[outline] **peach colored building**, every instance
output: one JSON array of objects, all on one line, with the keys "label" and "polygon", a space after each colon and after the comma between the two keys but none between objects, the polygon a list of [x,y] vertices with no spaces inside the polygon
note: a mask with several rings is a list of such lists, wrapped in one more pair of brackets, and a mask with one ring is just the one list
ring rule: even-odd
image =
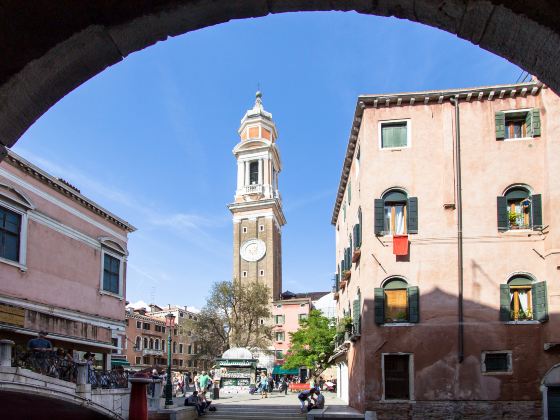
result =
[{"label": "peach colored building", "polygon": [[379,418],[503,418],[560,417],[560,213],[555,210],[560,203],[560,101],[556,94],[536,80],[528,83],[465,89],[359,96],[357,103],[332,221],[336,228],[336,293],[338,318],[349,314],[353,319],[353,327],[337,350],[339,395],[360,410],[376,410]]},{"label": "peach colored building", "polygon": [[[314,307],[313,303],[329,293],[325,292],[295,293],[288,291],[281,294],[282,299],[278,300],[272,302],[273,326],[274,368],[273,373],[276,374],[288,373],[280,368],[285,362],[286,355],[289,350],[291,345],[290,334],[295,332],[299,329],[301,320],[307,318],[310,312]],[[291,374],[307,376],[307,367],[303,366],[298,370],[289,371]]]},{"label": "peach colored building", "polygon": [[47,331],[54,346],[83,352],[88,351],[95,353],[98,361],[110,368],[111,352],[120,352],[124,345],[125,322],[124,315],[126,288],[126,267],[128,234],[136,229],[131,225],[82,195],[80,191],[63,180],[55,178],[9,150],[7,157],[0,164],[0,336],[11,339],[24,348],[27,341],[42,329]]},{"label": "peach colored building", "polygon": [[174,371],[187,372],[199,371],[204,368],[208,368],[208,363],[197,359],[197,344],[192,330],[193,326],[192,322],[197,322],[197,314],[184,307],[174,306],[162,307],[152,304],[147,308],[137,308],[127,307],[126,314],[126,331],[127,341],[126,358],[133,370],[141,370],[149,368],[163,369],[167,366],[168,352],[167,346],[169,330],[165,324],[165,315],[172,313],[175,317],[175,325],[171,332],[172,341],[171,348],[171,366]]}]

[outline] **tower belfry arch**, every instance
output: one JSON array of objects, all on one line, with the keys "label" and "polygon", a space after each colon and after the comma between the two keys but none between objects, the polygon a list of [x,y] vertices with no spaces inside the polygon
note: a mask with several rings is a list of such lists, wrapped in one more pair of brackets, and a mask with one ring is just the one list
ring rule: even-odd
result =
[{"label": "tower belfry arch", "polygon": [[228,207],[233,217],[233,278],[243,282],[254,281],[264,282],[270,290],[270,299],[279,299],[282,287],[281,228],[286,222],[283,212],[278,180],[282,168],[280,154],[277,146],[278,132],[271,113],[265,110],[262,101],[262,93],[258,90],[253,108],[248,110],[242,118],[238,132],[241,141],[232,149],[237,162],[237,185],[233,202]]}]

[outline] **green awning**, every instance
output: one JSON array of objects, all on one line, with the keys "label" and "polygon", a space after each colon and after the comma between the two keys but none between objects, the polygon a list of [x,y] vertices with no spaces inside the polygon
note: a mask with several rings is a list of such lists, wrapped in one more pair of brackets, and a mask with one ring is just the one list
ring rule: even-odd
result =
[{"label": "green awning", "polygon": [[111,360],[111,365],[112,367],[119,366],[130,366],[130,364],[128,361],[124,360],[117,359],[115,360]]},{"label": "green awning", "polygon": [[277,375],[298,375],[299,373],[299,369],[282,369],[282,366],[278,365],[275,365],[272,374]]}]

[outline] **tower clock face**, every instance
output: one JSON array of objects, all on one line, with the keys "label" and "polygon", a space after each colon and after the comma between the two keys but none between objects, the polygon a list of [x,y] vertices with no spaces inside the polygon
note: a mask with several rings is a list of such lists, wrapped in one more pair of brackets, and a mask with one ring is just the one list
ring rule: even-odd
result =
[{"label": "tower clock face", "polygon": [[240,252],[241,257],[246,261],[251,262],[257,261],[263,258],[266,252],[266,245],[263,240],[257,239],[252,239],[245,242],[241,245]]}]

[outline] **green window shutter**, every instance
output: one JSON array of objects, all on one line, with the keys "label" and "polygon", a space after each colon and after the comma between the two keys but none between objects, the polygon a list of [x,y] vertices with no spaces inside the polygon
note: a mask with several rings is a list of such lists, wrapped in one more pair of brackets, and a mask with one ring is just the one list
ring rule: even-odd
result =
[{"label": "green window shutter", "polygon": [[407,204],[408,208],[407,209],[407,230],[409,234],[418,234],[418,199],[415,197],[410,197]]},{"label": "green window shutter", "polygon": [[510,299],[511,301],[509,285],[507,284],[500,284],[500,307],[499,318],[501,322],[506,322],[511,320],[510,307]]},{"label": "green window shutter", "polygon": [[346,204],[344,201],[343,206],[343,221],[347,220],[346,219]]},{"label": "green window shutter", "polygon": [[495,121],[496,139],[499,140],[503,140],[505,137],[505,113],[503,112],[496,112],[495,117]]},{"label": "green window shutter", "polygon": [[351,202],[351,180],[349,180],[348,183],[348,203],[350,206]]},{"label": "green window shutter", "polygon": [[383,235],[384,225],[384,200],[380,199],[374,199],[374,220],[375,222],[374,233],[379,236]]},{"label": "green window shutter", "polygon": [[497,217],[498,231],[506,231],[509,229],[508,216],[507,202],[505,196],[497,196]]},{"label": "green window shutter", "polygon": [[419,323],[419,288],[416,286],[412,286],[407,288],[408,300],[408,321],[412,323]]},{"label": "green window shutter", "polygon": [[539,282],[532,285],[532,293],[533,315],[533,319],[540,322],[544,322],[548,320],[547,294],[546,282]]},{"label": "green window shutter", "polygon": [[530,109],[529,114],[531,114],[531,129],[532,135],[533,137],[540,136],[541,134],[541,125],[540,112],[538,108],[535,108],[531,110]]},{"label": "green window shutter", "polygon": [[384,306],[385,297],[383,288],[374,288],[374,304],[375,324],[384,324]]},{"label": "green window shutter", "polygon": [[358,212],[358,225],[359,225],[358,229],[359,243],[360,248],[362,244],[362,216],[361,207]]},{"label": "green window shutter", "polygon": [[543,224],[542,219],[542,198],[541,194],[532,195],[531,201],[531,205],[532,229],[538,229],[542,228]]},{"label": "green window shutter", "polygon": [[361,318],[361,313],[360,302],[359,298],[356,298],[353,302],[353,320],[354,330],[356,334],[360,334]]}]

